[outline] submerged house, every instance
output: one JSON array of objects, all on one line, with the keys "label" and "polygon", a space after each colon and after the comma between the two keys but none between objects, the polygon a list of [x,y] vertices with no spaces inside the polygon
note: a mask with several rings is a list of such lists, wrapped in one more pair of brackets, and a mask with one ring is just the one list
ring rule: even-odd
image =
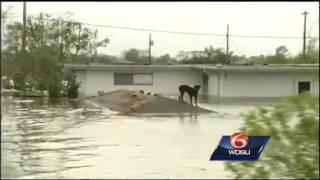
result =
[{"label": "submerged house", "polygon": [[251,97],[255,98],[262,97],[282,97],[290,95],[295,95],[304,91],[308,91],[319,97],[319,65],[271,65],[231,66],[203,65],[81,65],[69,64],[64,67],[76,73],[77,80],[82,82],[79,91],[80,95],[97,95],[97,91],[110,91],[119,89],[142,90],[146,92],[151,92],[166,95],[178,95],[178,88],[180,84],[195,85],[201,85],[200,94],[221,98]]}]

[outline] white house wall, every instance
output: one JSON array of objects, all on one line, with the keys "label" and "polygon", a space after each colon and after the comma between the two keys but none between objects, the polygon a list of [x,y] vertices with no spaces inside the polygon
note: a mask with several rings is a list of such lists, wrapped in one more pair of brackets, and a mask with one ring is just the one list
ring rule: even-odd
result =
[{"label": "white house wall", "polygon": [[314,76],[313,90],[313,94],[317,96],[318,98],[319,96],[319,72],[318,74],[314,74],[315,78]]},{"label": "white house wall", "polygon": [[[178,90],[179,85],[184,84],[193,85],[202,83],[202,78],[201,73],[189,70],[169,70],[153,71],[153,81],[153,85],[114,85],[114,72],[129,72],[127,71],[116,71],[94,70],[87,70],[86,73],[79,73],[79,80],[86,81],[82,83],[82,85],[79,90],[80,94],[87,95],[96,95],[98,90],[102,90],[106,92],[118,89],[143,90],[147,92],[157,93],[165,95],[177,95],[179,91]],[[147,73],[152,71],[146,71],[141,70],[134,73]],[[130,71],[131,74],[135,72]]]},{"label": "white house wall", "polygon": [[162,71],[154,72],[154,87],[153,91],[161,94],[176,95],[179,93],[178,88],[181,84],[192,85],[197,85],[195,84],[201,85],[202,83],[202,74],[198,72],[196,72],[189,70],[180,70],[176,71],[170,70],[172,71]]},{"label": "white house wall", "polygon": [[79,94],[81,95],[85,95],[86,89],[86,82],[87,84],[86,77],[86,71],[76,71],[76,78],[78,82],[81,82],[79,89]]},{"label": "white house wall", "polygon": [[82,93],[86,95],[97,95],[97,91],[102,90],[108,91],[108,90],[112,88],[113,84],[113,73],[112,73],[108,71],[88,71],[87,69],[86,74],[86,85],[84,93],[83,91]]},{"label": "white house wall", "polygon": [[294,81],[294,92],[297,93],[298,93],[298,82],[301,81],[310,81],[311,83],[311,93],[317,96],[319,96],[319,74],[313,73],[296,73],[294,77],[293,75]]},{"label": "white house wall", "polygon": [[[225,72],[210,72],[208,79],[208,94],[217,97],[280,97],[298,94],[298,81],[311,81],[311,93],[319,97],[319,73],[305,72]],[[201,72],[189,69],[181,70],[168,70],[167,69],[154,71],[146,70],[134,71],[137,73],[144,73],[153,72],[153,85],[114,85],[114,72],[128,72],[133,73],[132,71],[122,70],[124,71],[90,70],[85,70],[77,71],[77,79],[82,82],[79,91],[80,95],[96,95],[98,90],[110,91],[118,89],[122,89],[143,90],[147,92],[157,93],[165,95],[178,95],[178,86],[182,84],[187,84],[191,85],[198,84],[202,85],[202,76]]]},{"label": "white house wall", "polygon": [[213,73],[209,75],[209,94],[213,96],[224,97],[281,97],[290,95],[294,95],[298,94],[298,81],[311,81],[311,93],[319,97],[319,78],[317,73],[295,72],[290,73],[260,72],[221,72],[219,73]]},{"label": "white house wall", "polygon": [[220,86],[219,85],[219,73],[212,73],[208,75],[208,95],[215,96],[215,97],[219,97],[219,92],[220,94],[219,90]]}]

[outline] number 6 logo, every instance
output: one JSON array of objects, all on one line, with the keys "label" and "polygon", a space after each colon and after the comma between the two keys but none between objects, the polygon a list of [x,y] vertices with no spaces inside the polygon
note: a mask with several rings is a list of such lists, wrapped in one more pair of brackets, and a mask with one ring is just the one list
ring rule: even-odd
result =
[{"label": "number 6 logo", "polygon": [[248,136],[244,133],[238,132],[230,136],[230,142],[231,146],[237,149],[241,149],[245,147],[249,144],[249,140]]}]

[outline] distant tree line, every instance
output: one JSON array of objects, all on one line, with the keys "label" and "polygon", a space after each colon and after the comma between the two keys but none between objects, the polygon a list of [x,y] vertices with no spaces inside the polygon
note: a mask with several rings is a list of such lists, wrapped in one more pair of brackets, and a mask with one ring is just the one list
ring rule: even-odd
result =
[{"label": "distant tree line", "polygon": [[[309,42],[305,57],[301,54],[294,56],[290,56],[289,51],[284,45],[275,48],[275,53],[270,55],[264,56],[265,55],[247,57],[235,55],[234,52],[229,52],[228,56],[222,48],[214,48],[213,46],[205,47],[203,51],[180,51],[177,56],[173,57],[172,58],[169,54],[165,54],[158,57],[152,57],[152,64],[210,64],[233,65],[242,65],[265,64],[319,64],[319,49],[315,46],[318,39],[314,39],[309,41]],[[147,51],[145,50],[134,49],[130,49],[123,52],[123,55],[125,59],[135,63],[136,64],[145,64],[149,62]]]}]

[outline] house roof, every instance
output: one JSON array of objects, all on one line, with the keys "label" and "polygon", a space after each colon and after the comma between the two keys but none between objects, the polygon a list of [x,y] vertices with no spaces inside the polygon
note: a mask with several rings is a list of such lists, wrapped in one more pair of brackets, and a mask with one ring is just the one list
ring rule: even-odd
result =
[{"label": "house roof", "polygon": [[166,69],[171,70],[171,69],[175,70],[179,69],[184,70],[182,69],[188,70],[186,69],[191,69],[192,65],[131,65],[109,64],[107,65],[103,64],[92,64],[88,65],[78,64],[65,64],[64,67],[68,69],[79,70],[143,70],[164,70]]},{"label": "house roof", "polygon": [[282,65],[276,64],[271,64],[267,65],[253,65],[245,66],[247,65],[227,66],[207,66],[197,65],[195,68],[211,71],[220,72],[270,72],[319,72],[319,64],[286,64]]},{"label": "house roof", "polygon": [[319,64],[284,64],[278,65],[280,64],[258,65],[226,65],[190,64],[166,65],[118,65],[112,64],[114,65],[92,64],[88,65],[78,64],[66,64],[63,66],[67,69],[76,70],[121,70],[125,71],[140,70],[148,70],[152,71],[157,70],[191,70],[189,69],[211,72],[269,72],[319,72]]}]

